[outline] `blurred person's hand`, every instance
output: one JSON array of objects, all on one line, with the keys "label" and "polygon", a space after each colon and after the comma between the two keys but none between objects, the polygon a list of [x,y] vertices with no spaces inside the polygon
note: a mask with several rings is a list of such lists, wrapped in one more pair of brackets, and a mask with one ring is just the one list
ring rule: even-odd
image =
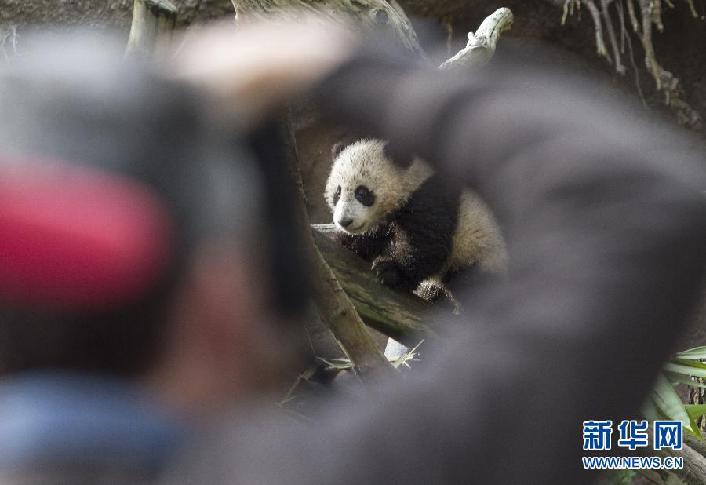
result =
[{"label": "blurred person's hand", "polygon": [[240,121],[246,124],[253,124],[276,105],[302,92],[346,60],[352,52],[355,44],[354,37],[342,27],[312,16],[295,23],[277,20],[239,25],[224,24],[199,30],[183,43],[178,54],[176,67],[178,76],[205,88],[214,95],[221,106],[238,112]]}]

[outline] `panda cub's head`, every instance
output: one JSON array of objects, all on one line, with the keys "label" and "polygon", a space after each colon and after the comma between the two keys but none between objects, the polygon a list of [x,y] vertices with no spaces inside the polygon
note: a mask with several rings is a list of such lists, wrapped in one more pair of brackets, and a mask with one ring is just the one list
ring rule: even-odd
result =
[{"label": "panda cub's head", "polygon": [[341,149],[334,148],[334,161],[326,186],[326,199],[332,211],[334,224],[340,229],[351,234],[362,234],[376,230],[380,225],[388,222],[391,215],[406,203],[409,198],[425,180],[431,176],[432,171],[426,163],[418,159],[403,159],[390,153],[387,142],[379,140],[363,139]]}]

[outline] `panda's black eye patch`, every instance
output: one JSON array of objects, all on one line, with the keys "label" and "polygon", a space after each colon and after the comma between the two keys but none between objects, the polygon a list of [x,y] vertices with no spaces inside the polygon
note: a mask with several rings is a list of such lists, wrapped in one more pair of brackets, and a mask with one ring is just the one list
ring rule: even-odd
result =
[{"label": "panda's black eye patch", "polygon": [[333,204],[336,205],[340,198],[341,190],[340,184],[336,190],[333,196]]},{"label": "panda's black eye patch", "polygon": [[372,206],[375,200],[375,195],[365,186],[361,185],[356,188],[355,193],[355,197],[362,205],[367,206]]}]

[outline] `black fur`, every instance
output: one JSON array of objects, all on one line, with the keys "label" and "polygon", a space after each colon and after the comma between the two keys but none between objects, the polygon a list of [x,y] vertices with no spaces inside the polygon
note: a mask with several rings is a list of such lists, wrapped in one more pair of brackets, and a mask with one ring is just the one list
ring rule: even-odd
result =
[{"label": "black fur", "polygon": [[392,161],[392,163],[401,168],[405,169],[409,168],[412,164],[414,160],[414,156],[410,152],[398,149],[391,142],[386,142],[383,148],[383,152],[386,158]]},{"label": "black fur", "polygon": [[389,247],[390,241],[390,236],[388,232],[389,225],[385,225],[373,233],[369,233],[364,235],[352,235],[342,232],[337,233],[337,238],[343,246],[353,251],[359,256],[369,262],[384,252]]},{"label": "black fur", "polygon": [[414,291],[420,282],[439,273],[448,259],[452,249],[452,239],[458,223],[461,191],[461,187],[456,187],[438,175],[433,175],[419,187],[404,206],[391,215],[385,225],[378,229],[375,233],[355,236],[342,234],[339,237],[343,245],[349,248],[365,259],[372,262],[372,269],[383,284],[408,291]]}]

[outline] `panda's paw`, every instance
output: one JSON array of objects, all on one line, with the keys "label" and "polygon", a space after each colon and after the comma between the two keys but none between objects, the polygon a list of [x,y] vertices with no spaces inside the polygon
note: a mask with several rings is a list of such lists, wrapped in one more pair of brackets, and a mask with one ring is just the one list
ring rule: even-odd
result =
[{"label": "panda's paw", "polygon": [[407,278],[403,268],[395,261],[391,259],[379,257],[374,260],[372,265],[372,269],[380,283],[393,288],[411,291],[417,286]]},{"label": "panda's paw", "polygon": [[444,299],[450,299],[452,298],[447,288],[440,283],[433,281],[426,280],[421,282],[417,289],[415,290],[415,294],[426,301],[431,303],[435,303]]}]

